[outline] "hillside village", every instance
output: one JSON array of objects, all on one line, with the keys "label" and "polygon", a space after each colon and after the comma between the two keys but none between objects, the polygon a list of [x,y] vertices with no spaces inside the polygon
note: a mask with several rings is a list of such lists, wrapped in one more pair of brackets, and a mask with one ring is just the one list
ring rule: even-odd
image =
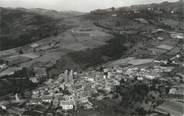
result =
[{"label": "hillside village", "polygon": [[6,50],[0,51],[0,88],[2,91],[0,94],[0,115],[5,116],[58,116],[62,115],[67,116],[155,116],[183,116],[184,112],[184,85],[184,59],[184,18],[182,6],[178,7],[173,7],[181,3],[177,2],[171,3],[165,2],[160,4],[140,5],[128,7],[104,9],[99,9],[86,14],[81,14],[78,16],[54,17],[57,19],[57,34],[51,35],[40,40],[31,42],[22,46]]}]

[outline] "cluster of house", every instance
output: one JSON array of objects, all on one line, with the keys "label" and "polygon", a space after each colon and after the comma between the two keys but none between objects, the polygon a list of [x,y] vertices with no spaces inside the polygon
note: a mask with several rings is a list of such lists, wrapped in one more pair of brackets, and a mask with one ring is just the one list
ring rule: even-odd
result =
[{"label": "cluster of house", "polygon": [[163,103],[156,107],[155,110],[157,112],[161,114],[167,115],[178,116],[183,116],[183,112],[184,92],[184,85],[183,87],[184,79],[184,75],[183,71],[184,67],[184,62],[182,60],[184,56],[183,53],[184,53],[182,49],[181,52],[178,53],[174,56],[169,59],[171,63],[168,64],[171,65],[166,67],[170,69],[165,72],[171,72],[175,75],[169,75],[166,77],[165,78],[161,76],[161,79],[169,82],[172,83],[172,87],[171,85],[168,93]]},{"label": "cluster of house", "polygon": [[[66,71],[58,76],[58,79],[54,80],[50,79],[43,84],[46,84],[42,87],[40,87],[32,92],[32,98],[29,103],[26,104],[29,105],[40,105],[44,103],[51,103],[53,108],[60,108],[65,111],[68,111],[73,110],[77,108],[80,109],[80,108],[85,109],[89,109],[93,108],[93,103],[91,103],[89,99],[91,98],[92,100],[92,96],[93,94],[97,94],[99,95],[93,99],[102,100],[104,97],[102,93],[98,94],[98,91],[98,90],[102,90],[106,92],[104,93],[109,93],[113,90],[113,86],[121,84],[119,82],[121,79],[121,75],[117,76],[116,73],[118,73],[118,72],[112,72],[107,70],[109,69],[104,69],[104,71],[102,72],[95,71],[78,74],[78,73],[71,70],[71,71],[66,70]],[[120,71],[119,72],[119,74],[123,72]]]},{"label": "cluster of house", "polygon": [[[141,49],[139,53],[139,51],[135,54],[139,54],[139,55],[143,52],[148,55],[149,54],[151,56],[160,56],[162,54],[174,55],[178,52],[180,51],[181,46],[184,39],[184,35],[183,33],[173,32],[174,31],[170,32],[160,28],[157,29],[152,29],[147,31],[143,31],[140,33],[139,33],[140,35],[150,39],[151,40],[153,40],[152,45],[149,47],[145,49]],[[168,41],[172,41],[172,43],[168,43]]]},{"label": "cluster of house", "polygon": [[[144,67],[144,65],[139,66],[127,67],[122,69],[124,69],[125,79],[124,78],[125,82],[129,77],[129,79],[134,78],[135,80],[135,78],[140,81],[149,82],[154,79],[159,80],[163,82],[165,81],[171,83],[171,86],[169,86],[169,90],[167,94],[166,92],[166,96],[164,96],[163,103],[162,103],[155,108],[154,111],[160,115],[182,116],[183,116],[183,105],[184,99],[183,101],[184,93],[184,85],[183,87],[184,80],[184,76],[183,71],[184,67],[181,62],[169,65],[168,64],[162,65],[162,63],[157,63],[159,62],[152,64],[154,65],[149,64]],[[171,73],[175,75],[171,75],[163,76],[163,74],[171,74]],[[175,57],[176,58],[172,60],[175,61],[180,57]],[[162,86],[164,86],[163,84]],[[179,67],[181,68],[178,68]]]},{"label": "cluster of house", "polygon": [[119,16],[124,15],[122,16],[127,15],[125,16],[131,15],[140,14],[146,12],[148,12],[156,14],[161,14],[165,13],[170,14],[175,14],[179,12],[177,8],[166,8],[168,9],[160,7],[155,7],[151,5],[134,5],[130,7],[126,7],[114,8],[114,7],[107,9],[99,9],[92,11],[91,10],[91,14],[96,15],[107,15],[116,16],[121,15]]},{"label": "cluster of house", "polygon": [[[58,76],[58,79],[54,80],[50,79],[44,83],[45,85],[33,91],[32,98],[27,105],[40,105],[44,103],[47,103],[52,104],[52,108],[58,109],[59,107],[61,111],[67,111],[85,109],[91,109],[95,107],[92,101],[90,100],[95,100],[97,101],[102,100],[105,98],[112,98],[113,96],[114,87],[120,85],[120,80],[124,79],[125,81],[129,79],[135,79],[135,78],[140,81],[143,81],[157,79],[162,80],[163,78],[161,74],[164,72],[165,73],[170,72],[175,68],[171,66],[165,66],[155,65],[154,63],[154,65],[147,67],[147,65],[133,66],[125,67],[121,67],[117,66],[117,67],[104,68],[100,70],[94,70],[82,73],[78,73],[71,70],[72,71],[67,70],[63,73]],[[172,86],[169,92],[170,95],[176,94],[182,96],[182,87],[180,87]]]},{"label": "cluster of house", "polygon": [[[160,74],[170,72],[176,68],[172,65],[170,66],[166,65],[162,66],[160,62],[152,62],[146,64],[126,66],[126,67],[119,66],[107,67],[100,68],[96,70],[91,70],[86,72],[80,73],[76,72],[72,70],[66,70],[57,77],[57,79],[49,79],[43,83],[40,87],[32,91],[32,95],[30,100],[26,104],[27,107],[32,108],[31,110],[44,114],[49,108],[53,110],[53,112],[66,112],[83,110],[96,108],[94,101],[99,101],[105,98],[110,98],[110,99],[114,96],[113,92],[116,86],[120,85],[120,82],[122,79],[126,81],[126,80],[131,79],[135,80],[136,79],[140,81],[149,81],[156,79],[162,80],[165,78]],[[171,114],[176,111],[172,109],[173,104],[181,108],[181,103],[183,96],[183,85],[175,85],[170,88],[167,100],[156,108],[156,112],[164,114],[168,112]],[[180,78],[181,77],[184,81],[184,77],[181,71],[176,74],[179,78],[178,82],[184,82]],[[41,73],[45,70],[38,68],[34,69]],[[173,60],[176,60],[180,57],[173,57]],[[170,79],[169,78],[164,80]],[[44,78],[44,72],[43,75]],[[47,110],[42,110],[45,109]],[[176,112],[179,113],[181,112]]]},{"label": "cluster of house", "polygon": [[29,77],[29,80],[34,83],[37,84],[41,83],[47,80],[48,75],[47,74],[46,68],[44,67],[34,67],[33,69],[34,75],[31,77]]},{"label": "cluster of house", "polygon": [[168,70],[168,68],[159,66],[155,66],[153,67],[146,68],[144,67],[139,67],[129,68],[125,71],[125,75],[128,75],[129,78],[137,78],[139,80],[149,79],[150,80],[155,79],[160,77],[161,72],[163,72],[167,70]]},{"label": "cluster of house", "polygon": [[77,110],[84,109],[92,109],[95,107],[91,100],[97,101],[102,100],[105,98],[112,98],[113,96],[113,92],[116,86],[120,85],[120,80],[125,77],[123,76],[124,72],[123,68],[118,67],[115,67],[111,68],[103,68],[103,70],[97,71],[95,70],[82,73],[78,73],[73,71],[66,70],[64,73],[60,74],[56,80],[50,79],[44,83],[44,86],[42,86],[32,91],[32,95],[31,99],[27,104],[28,106],[35,105],[41,105],[45,103],[47,103],[52,104],[52,108],[55,109],[63,109],[60,111],[69,111],[77,109]]},{"label": "cluster of house", "polygon": [[[73,71],[74,70],[67,70],[63,73],[58,76],[58,79],[54,80],[50,79],[43,84],[46,84],[42,87],[40,87],[32,92],[33,93],[32,98],[28,104],[31,105],[38,105],[44,103],[44,102],[52,104],[54,108],[58,108],[59,106],[62,110],[66,111],[78,108],[90,109],[93,108],[93,103],[90,102],[90,99],[101,100],[106,97],[113,96],[113,94],[111,93],[114,89],[114,87],[120,85],[120,80],[124,79],[124,80],[137,78],[139,80],[149,80],[158,79],[162,76],[160,74],[163,72],[170,72],[175,68],[173,67],[166,67],[158,65],[154,65],[151,67],[144,66],[116,67],[108,68],[104,68],[100,71],[95,70],[82,73],[78,73]],[[92,96],[95,95],[95,97]]]}]

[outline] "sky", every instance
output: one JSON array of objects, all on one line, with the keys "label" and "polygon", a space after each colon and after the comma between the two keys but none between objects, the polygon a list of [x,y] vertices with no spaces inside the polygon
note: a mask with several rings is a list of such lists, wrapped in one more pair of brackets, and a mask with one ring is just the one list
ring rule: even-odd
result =
[{"label": "sky", "polygon": [[[115,7],[128,6],[138,4],[156,3],[159,3],[167,0],[0,0],[0,7],[15,7],[32,8],[40,8],[56,10],[61,11],[73,11],[88,12],[92,10],[97,9],[109,8],[113,6]],[[168,0],[166,1],[173,2],[178,0]]]}]

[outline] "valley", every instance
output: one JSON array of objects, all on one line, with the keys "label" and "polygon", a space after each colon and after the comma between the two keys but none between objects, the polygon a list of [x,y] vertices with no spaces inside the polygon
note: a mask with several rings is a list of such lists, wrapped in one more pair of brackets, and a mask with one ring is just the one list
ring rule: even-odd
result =
[{"label": "valley", "polygon": [[75,12],[67,13],[41,9],[26,9],[20,8],[16,9],[0,8],[1,15],[0,22],[2,22],[0,27],[0,88],[3,92],[0,92],[0,113],[7,116],[10,114],[30,116],[34,115],[55,116],[53,115],[98,116],[154,116],[164,116],[169,115],[182,116],[183,98],[183,88],[184,78],[183,74],[184,62],[183,60],[184,56],[184,16],[182,13],[182,7],[173,7],[181,3],[177,2],[170,3],[164,2],[159,4],[139,5],[135,6],[94,10],[89,13],[83,13]]}]

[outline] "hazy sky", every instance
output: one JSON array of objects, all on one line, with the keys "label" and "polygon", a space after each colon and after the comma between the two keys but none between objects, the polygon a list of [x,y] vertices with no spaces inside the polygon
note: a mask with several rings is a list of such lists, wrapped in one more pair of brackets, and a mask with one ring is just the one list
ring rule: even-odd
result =
[{"label": "hazy sky", "polygon": [[[85,12],[89,12],[88,11],[100,8],[106,8],[114,6],[116,7],[121,6],[127,6],[135,4],[139,4],[154,3],[152,2],[156,3],[166,1],[166,0],[4,0],[0,0],[0,6],[3,7],[16,7],[33,8],[40,8],[51,9],[64,11],[73,10]],[[173,2],[178,0],[167,0],[168,1]]]}]

